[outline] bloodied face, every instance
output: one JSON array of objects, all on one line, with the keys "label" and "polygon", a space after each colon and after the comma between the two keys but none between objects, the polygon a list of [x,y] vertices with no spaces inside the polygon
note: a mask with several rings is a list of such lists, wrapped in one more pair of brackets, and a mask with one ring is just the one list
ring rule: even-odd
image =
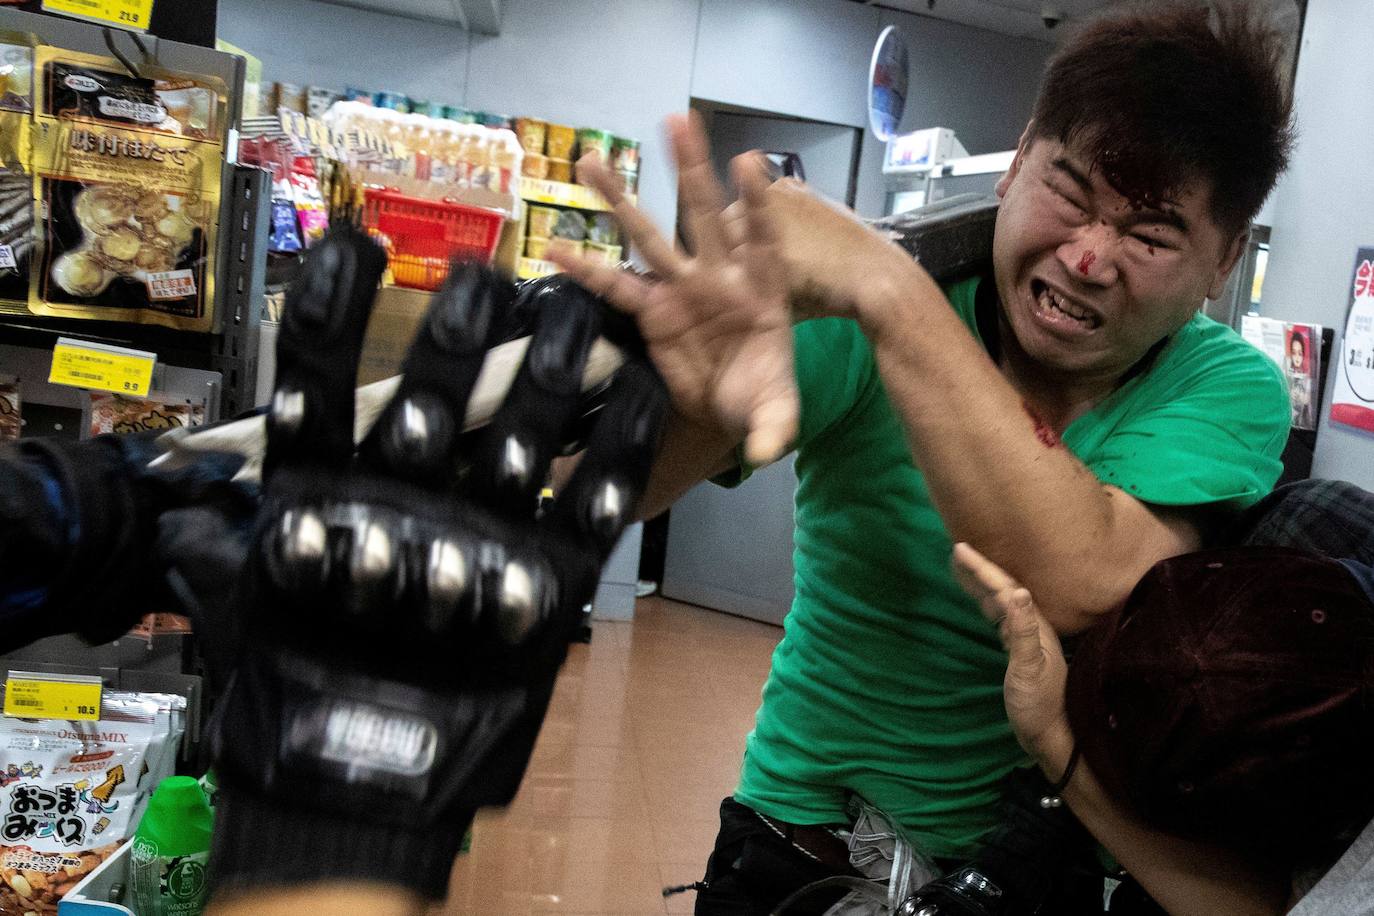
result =
[{"label": "bloodied face", "polygon": [[1218,297],[1243,244],[1243,237],[1226,233],[1215,223],[1209,208],[1209,188],[1202,181],[1185,182],[1166,199],[1146,202],[1128,199],[1096,168],[1068,146],[1048,138],[1024,139],[1011,169],[997,187],[1002,200],[993,244],[996,279],[1005,321],[1021,350],[1033,361],[1055,372],[1120,377],[1157,343],[1186,324],[1207,297]]}]

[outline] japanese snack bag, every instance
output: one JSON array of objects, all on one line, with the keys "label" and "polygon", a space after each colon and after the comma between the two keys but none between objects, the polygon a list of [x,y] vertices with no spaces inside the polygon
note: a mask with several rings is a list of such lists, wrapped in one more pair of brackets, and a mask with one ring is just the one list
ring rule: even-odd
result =
[{"label": "japanese snack bag", "polygon": [[32,167],[40,224],[40,252],[27,305],[32,313],[48,316],[138,322],[200,332],[212,329],[213,282],[221,186],[226,93],[215,79],[147,69],[145,77],[133,77],[115,60],[41,45],[36,51]]},{"label": "japanese snack bag", "polygon": [[0,716],[0,915],[55,914],[58,900],[117,849],[132,832],[134,810],[142,792],[149,752],[170,724],[157,702],[134,694],[105,692],[99,721],[38,720]]}]

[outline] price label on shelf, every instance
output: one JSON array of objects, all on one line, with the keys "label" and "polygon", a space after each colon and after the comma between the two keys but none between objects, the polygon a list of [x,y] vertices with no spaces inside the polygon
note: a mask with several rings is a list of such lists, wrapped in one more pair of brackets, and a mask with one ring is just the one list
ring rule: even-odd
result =
[{"label": "price label on shelf", "polygon": [[152,375],[156,360],[156,353],[116,347],[98,343],[60,338],[54,348],[48,383],[105,391],[142,398],[147,396],[151,387]]},{"label": "price label on shelf", "polygon": [[132,31],[146,32],[149,26],[154,0],[42,0],[42,10],[114,26]]},{"label": "price label on shelf", "polygon": [[51,675],[29,672],[11,671],[5,683],[4,715],[25,718],[43,719],[96,720],[100,719],[102,684],[100,677],[79,675]]},{"label": "price label on shelf", "polygon": [[547,260],[527,258],[521,258],[518,265],[518,278],[524,280],[537,279],[554,275],[558,270],[557,265]]},{"label": "price label on shelf", "polygon": [[[597,192],[592,188],[587,186],[521,176],[519,186],[520,197],[529,202],[555,205],[587,210],[605,211],[611,209],[609,203]],[[636,198],[630,197],[631,202]]]}]

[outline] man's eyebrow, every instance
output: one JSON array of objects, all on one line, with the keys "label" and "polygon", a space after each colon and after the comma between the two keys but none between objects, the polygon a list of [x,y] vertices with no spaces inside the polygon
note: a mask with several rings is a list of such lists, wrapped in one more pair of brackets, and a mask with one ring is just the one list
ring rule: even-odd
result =
[{"label": "man's eyebrow", "polygon": [[1130,214],[1127,219],[1128,225],[1137,225],[1143,223],[1156,223],[1171,226],[1184,235],[1189,234],[1189,225],[1187,221],[1182,215],[1172,208],[1144,208]]},{"label": "man's eyebrow", "polygon": [[1053,160],[1051,165],[1069,177],[1086,194],[1093,193],[1093,187],[1089,178],[1071,162],[1066,158],[1060,157]]}]

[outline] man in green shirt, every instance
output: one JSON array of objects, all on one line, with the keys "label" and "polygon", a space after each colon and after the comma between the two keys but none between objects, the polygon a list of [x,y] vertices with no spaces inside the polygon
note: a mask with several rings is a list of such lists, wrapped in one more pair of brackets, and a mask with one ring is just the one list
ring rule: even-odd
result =
[{"label": "man in green shirt", "polygon": [[1278,73],[1279,37],[1226,8],[1214,21],[1188,6],[1100,18],[1067,42],[1053,59],[1013,164],[1001,181],[992,275],[940,288],[903,250],[793,182],[768,183],[758,161],[742,157],[734,166],[740,213],[725,210],[699,126],[680,118],[669,125],[681,176],[682,225],[695,255],[674,251],[593,162],[584,174],[610,199],[657,282],[563,258],[562,267],[636,318],[678,409],[646,500],[650,514],[708,475],[742,474],[796,448],[795,598],[748,744],[739,787],[722,808],[723,830],[697,903],[697,913],[767,913],[787,891],[774,878],[751,879],[741,837],[774,834],[802,878],[846,870],[833,836],[854,796],[883,811],[927,860],[957,862],[970,856],[996,820],[1000,781],[1024,759],[1008,727],[1000,693],[1006,659],[996,634],[949,572],[951,542],[967,541],[1030,588],[1060,634],[1080,632],[1121,601],[1154,562],[1199,548],[1213,524],[1264,496],[1279,474],[1290,414],[1280,370],[1231,331],[1199,314],[1204,298],[1218,298],[1245,245],[1248,226],[1284,166],[1291,137],[1289,105]]}]

